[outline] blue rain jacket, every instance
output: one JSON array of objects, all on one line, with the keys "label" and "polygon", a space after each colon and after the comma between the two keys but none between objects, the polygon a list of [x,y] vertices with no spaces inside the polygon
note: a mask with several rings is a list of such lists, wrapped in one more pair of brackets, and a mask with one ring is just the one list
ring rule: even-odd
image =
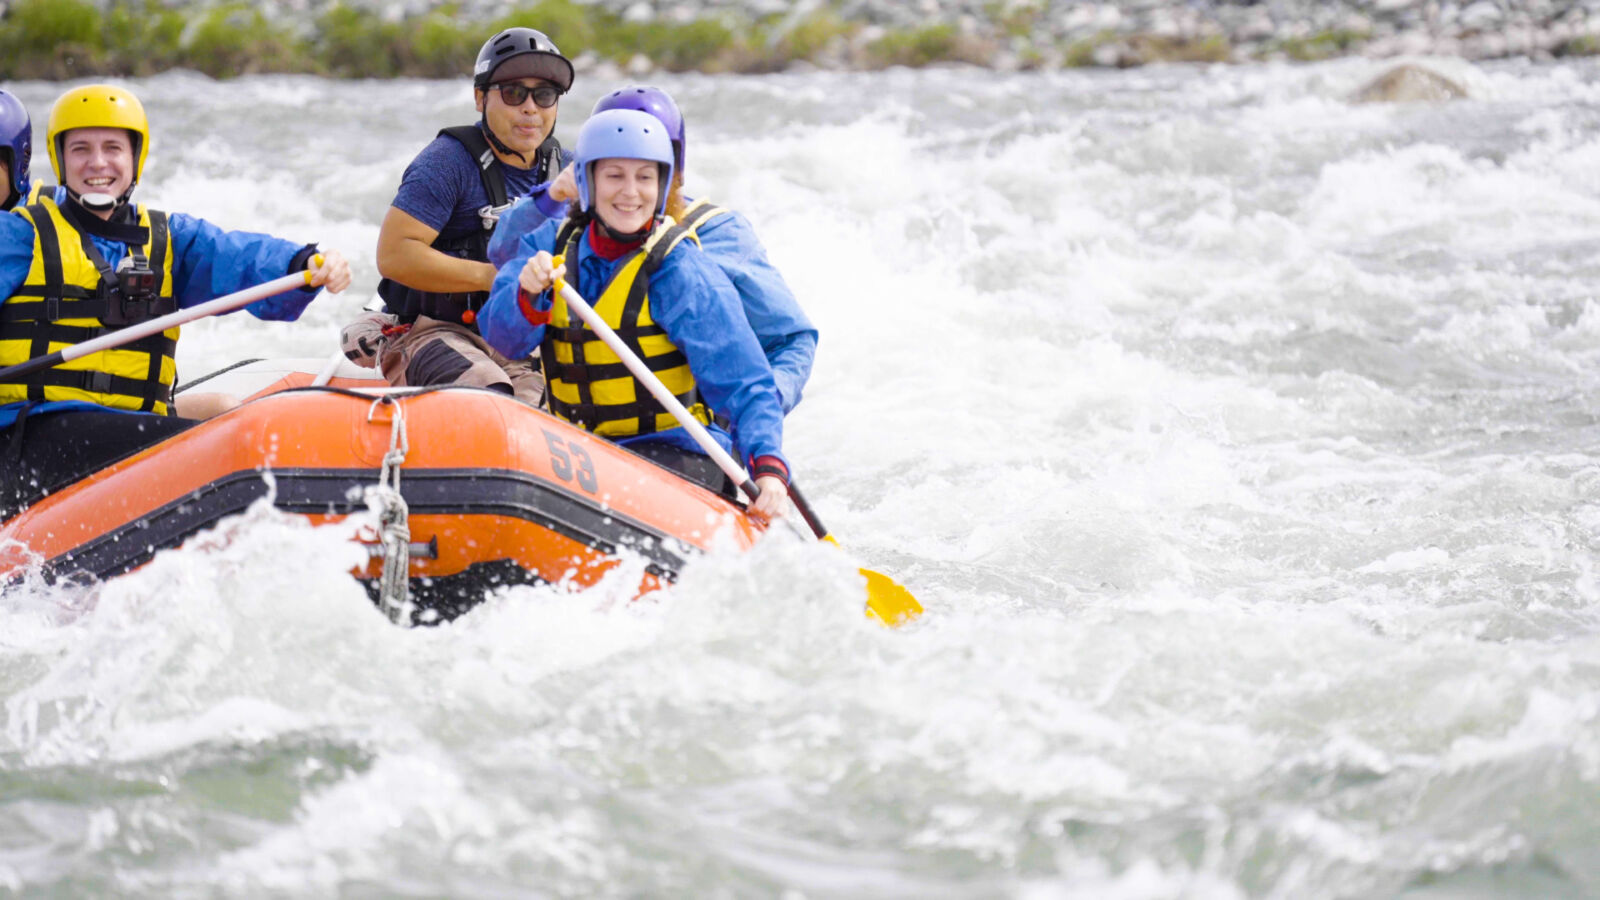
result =
[{"label": "blue rain jacket", "polygon": [[[733,210],[701,225],[697,230],[702,249],[722,270],[735,287],[748,322],[757,337],[773,371],[784,413],[791,412],[800,400],[813,365],[819,333],[810,322],[783,277],[770,262],[748,219]],[[519,239],[551,219],[560,219],[565,212],[540,192],[531,200],[520,201],[502,215],[488,247],[489,261],[498,268],[518,252]]]},{"label": "blue rain jacket", "polygon": [[[707,428],[723,449],[744,460],[769,454],[789,462],[782,455],[782,412],[773,375],[760,345],[745,321],[734,286],[699,248],[686,240],[667,256],[651,277],[648,289],[651,316],[686,357],[702,397],[711,408],[732,421],[733,435],[713,424]],[[560,222],[551,220],[520,239],[516,253],[501,266],[489,298],[476,319],[481,334],[490,345],[508,358],[523,358],[534,352],[544,337],[544,327],[528,323],[517,302],[518,278],[527,260],[540,250],[552,253]],[[606,260],[593,253],[586,231],[579,245],[577,261],[567,260],[569,280],[596,298],[625,258]],[[618,439],[620,445],[652,440],[703,453],[682,427],[661,432]],[[535,309],[548,310],[554,300],[547,290],[534,300]]]},{"label": "blue rain jacket", "polygon": [[[174,297],[182,309],[286,275],[289,263],[303,245],[260,233],[225,231],[204,219],[170,212],[169,225],[173,251]],[[0,215],[0,296],[9,298],[25,281],[33,260],[34,226],[19,215]],[[260,320],[294,321],[317,294],[296,288],[244,306]],[[126,253],[126,245],[91,235],[91,240],[114,268]],[[53,401],[31,405],[29,414],[77,408],[108,409],[85,401]],[[23,403],[0,404],[0,429],[13,424]],[[128,410],[129,415],[155,415]]]}]

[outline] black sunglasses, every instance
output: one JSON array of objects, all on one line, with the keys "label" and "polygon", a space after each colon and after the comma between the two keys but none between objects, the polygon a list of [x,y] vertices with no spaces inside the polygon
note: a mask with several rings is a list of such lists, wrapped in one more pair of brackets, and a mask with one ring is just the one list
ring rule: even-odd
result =
[{"label": "black sunglasses", "polygon": [[547,109],[554,106],[562,94],[561,90],[551,85],[543,84],[533,87],[515,82],[508,82],[495,85],[503,102],[510,107],[520,107],[530,95],[538,107]]}]

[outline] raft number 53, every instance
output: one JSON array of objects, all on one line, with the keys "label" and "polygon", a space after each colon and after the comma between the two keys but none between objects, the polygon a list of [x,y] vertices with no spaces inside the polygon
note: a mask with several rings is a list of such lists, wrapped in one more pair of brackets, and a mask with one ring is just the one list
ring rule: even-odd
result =
[{"label": "raft number 53", "polygon": [[590,493],[597,493],[598,485],[595,471],[591,460],[585,449],[578,442],[566,440],[550,431],[540,429],[551,453],[551,462],[553,473],[564,482],[574,481],[574,457],[577,462],[576,481],[581,488]]}]

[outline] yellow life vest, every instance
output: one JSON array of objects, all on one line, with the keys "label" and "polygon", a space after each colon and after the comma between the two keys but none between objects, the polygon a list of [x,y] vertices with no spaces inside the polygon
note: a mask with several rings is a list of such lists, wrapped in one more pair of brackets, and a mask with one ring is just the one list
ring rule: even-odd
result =
[{"label": "yellow life vest", "polygon": [[[136,205],[137,225],[107,222],[104,232],[127,238],[132,271],[114,272],[83,230],[45,192],[36,202],[13,211],[33,223],[35,236],[31,267],[22,286],[0,305],[0,367],[11,366],[111,332],[174,311],[171,240],[166,214]],[[176,369],[174,354],[180,328],[175,328],[0,384],[0,402],[82,400],[114,408],[169,414]]]},{"label": "yellow life vest", "polygon": [[38,182],[31,183],[24,205],[37,203],[40,198],[46,191],[50,192],[49,196],[53,197],[54,193],[55,185],[48,185]]},{"label": "yellow life vest", "polygon": [[[575,316],[559,294],[555,298],[541,348],[541,358],[547,378],[549,408],[556,415],[598,435],[614,439],[677,428],[679,424],[622,363],[619,357]],[[591,300],[591,306],[703,426],[712,423],[712,414],[700,397],[686,357],[651,316],[648,294],[649,276],[684,239],[698,241],[695,231],[699,224],[725,211],[700,200],[687,210],[681,223],[665,217],[642,246],[624,259],[597,299]],[[587,223],[568,219],[558,233],[557,242],[570,266],[570,280],[581,293],[576,280],[579,243]]]}]

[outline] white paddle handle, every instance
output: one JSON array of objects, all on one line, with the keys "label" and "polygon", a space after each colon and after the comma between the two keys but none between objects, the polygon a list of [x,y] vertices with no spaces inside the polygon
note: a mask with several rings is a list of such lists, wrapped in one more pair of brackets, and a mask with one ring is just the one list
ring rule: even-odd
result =
[{"label": "white paddle handle", "polygon": [[206,316],[233,310],[258,300],[309,284],[312,276],[310,269],[283,276],[274,280],[199,304],[68,347],[60,351],[60,360],[64,362],[123,345]]}]

